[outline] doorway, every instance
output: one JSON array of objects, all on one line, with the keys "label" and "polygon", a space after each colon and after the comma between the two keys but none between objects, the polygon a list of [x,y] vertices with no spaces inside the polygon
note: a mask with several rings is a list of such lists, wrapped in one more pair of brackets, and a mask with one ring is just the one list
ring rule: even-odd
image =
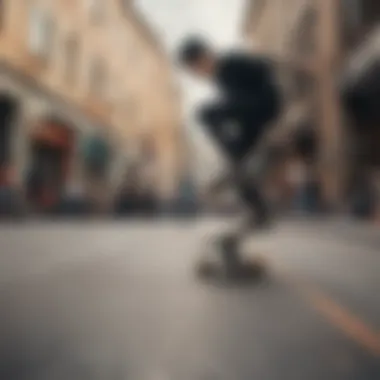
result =
[{"label": "doorway", "polygon": [[12,159],[12,136],[14,129],[14,124],[15,118],[17,114],[17,103],[14,99],[7,95],[0,95],[0,174],[0,186],[3,185],[8,184],[9,178],[9,172]]},{"label": "doorway", "polygon": [[30,170],[28,181],[28,198],[31,203],[40,208],[47,209],[51,209],[58,205],[65,187],[72,154],[72,150],[74,142],[72,130],[67,126],[53,121],[49,121],[41,124],[32,137]]}]

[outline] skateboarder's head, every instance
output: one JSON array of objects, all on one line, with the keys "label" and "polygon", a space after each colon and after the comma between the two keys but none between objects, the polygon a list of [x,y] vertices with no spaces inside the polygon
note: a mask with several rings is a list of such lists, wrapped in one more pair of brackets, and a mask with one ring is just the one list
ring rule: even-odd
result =
[{"label": "skateboarder's head", "polygon": [[216,60],[216,55],[212,49],[205,41],[200,38],[195,37],[191,37],[186,39],[182,45],[179,50],[179,60],[182,65],[191,72],[195,75],[208,78],[213,74],[215,68]]}]

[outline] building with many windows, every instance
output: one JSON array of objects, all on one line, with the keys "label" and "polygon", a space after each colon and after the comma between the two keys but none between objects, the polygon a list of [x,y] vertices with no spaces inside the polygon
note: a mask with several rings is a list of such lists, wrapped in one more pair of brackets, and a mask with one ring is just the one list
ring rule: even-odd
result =
[{"label": "building with many windows", "polygon": [[170,197],[175,190],[176,182],[180,168],[179,143],[180,108],[169,61],[147,25],[129,1],[115,0],[2,0],[0,4],[0,98],[1,158],[2,179],[20,186],[25,184],[28,178],[35,178],[36,182],[44,184],[50,199],[65,187],[75,186],[90,187],[93,193],[110,194],[109,188],[116,188],[123,175],[124,162],[131,160],[149,161],[157,178],[151,178],[152,184],[162,197]]}]

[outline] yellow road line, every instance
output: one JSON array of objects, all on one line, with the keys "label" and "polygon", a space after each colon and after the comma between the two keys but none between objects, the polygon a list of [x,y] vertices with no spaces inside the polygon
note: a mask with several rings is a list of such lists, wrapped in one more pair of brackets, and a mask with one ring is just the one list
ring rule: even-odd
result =
[{"label": "yellow road line", "polygon": [[376,357],[380,357],[380,337],[377,331],[346,308],[327,295],[316,286],[311,284],[306,281],[295,278],[293,275],[287,275],[288,271],[285,272],[276,265],[275,272],[287,282],[292,284],[303,296],[311,306],[331,324],[343,332],[348,337],[364,348]]},{"label": "yellow road line", "polygon": [[331,298],[316,288],[310,286],[306,289],[302,290],[307,298],[315,309],[328,320],[333,325],[338,328],[347,336],[376,356],[380,356],[380,339],[376,331],[358,317]]}]

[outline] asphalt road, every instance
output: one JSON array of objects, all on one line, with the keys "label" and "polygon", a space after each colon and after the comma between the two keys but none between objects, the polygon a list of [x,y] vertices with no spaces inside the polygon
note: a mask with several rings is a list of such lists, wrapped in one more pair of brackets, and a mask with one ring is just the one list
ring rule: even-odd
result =
[{"label": "asphalt road", "polygon": [[205,220],[190,224],[178,222],[152,223],[145,222],[127,223],[96,222],[85,224],[75,223],[29,224],[0,227],[0,312],[0,379],[56,380],[64,379],[167,380],[321,380],[380,379],[380,239],[377,231],[332,223],[287,223],[246,245],[247,254],[261,253],[270,269],[268,280],[259,285],[216,287],[204,285],[195,279],[192,270],[207,239],[219,228],[215,222]]}]

